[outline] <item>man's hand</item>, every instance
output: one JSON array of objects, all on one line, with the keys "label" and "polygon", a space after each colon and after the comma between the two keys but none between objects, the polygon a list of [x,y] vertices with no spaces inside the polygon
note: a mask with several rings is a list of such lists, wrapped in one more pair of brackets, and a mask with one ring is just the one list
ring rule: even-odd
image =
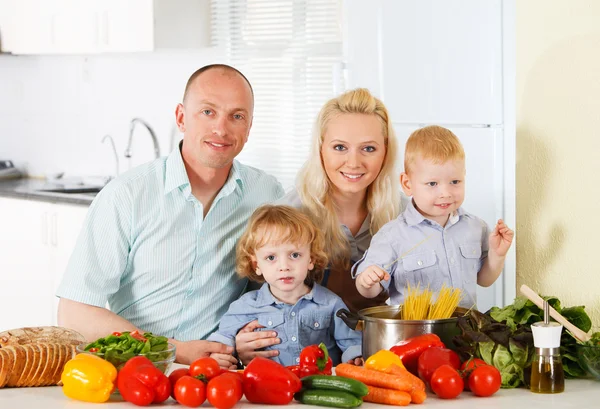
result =
[{"label": "man's hand", "polygon": [[391,278],[389,273],[376,265],[370,265],[367,269],[360,273],[356,279],[356,286],[359,293],[367,298],[373,298],[379,294],[383,289],[382,285],[377,285],[382,281],[387,281]]},{"label": "man's hand", "polygon": [[[168,340],[176,346],[176,362],[182,364],[190,364],[200,357],[208,357],[212,354],[216,354],[231,355],[233,352],[233,347],[216,342],[202,340],[188,341],[179,341],[172,339]],[[238,362],[232,357],[233,361],[231,362]]]},{"label": "man's hand", "polygon": [[255,332],[255,329],[264,328],[264,326],[260,325],[256,319],[242,328],[238,333],[236,337],[236,349],[239,358],[244,365],[248,365],[253,358],[258,356],[267,358],[279,355],[279,351],[274,350],[262,351],[256,351],[257,349],[261,349],[270,346],[275,345],[280,343],[280,339],[277,337],[277,333],[272,331],[259,331]]},{"label": "man's hand", "polygon": [[492,252],[499,257],[505,257],[512,243],[514,236],[514,232],[509,228],[506,225],[502,219],[499,219],[495,227],[494,231],[490,234],[489,239],[489,251]]}]

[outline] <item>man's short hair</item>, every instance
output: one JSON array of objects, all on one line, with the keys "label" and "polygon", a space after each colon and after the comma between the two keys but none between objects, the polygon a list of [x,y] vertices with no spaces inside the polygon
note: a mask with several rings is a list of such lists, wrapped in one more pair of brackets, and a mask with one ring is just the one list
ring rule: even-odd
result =
[{"label": "man's short hair", "polygon": [[214,69],[220,69],[227,72],[240,75],[245,81],[248,85],[251,91],[252,97],[254,100],[254,94],[252,86],[246,76],[234,67],[224,64],[212,64],[201,67],[193,73],[188,80],[185,88],[183,97],[183,101],[185,101],[190,87],[197,77],[198,77],[203,73],[209,70]]}]

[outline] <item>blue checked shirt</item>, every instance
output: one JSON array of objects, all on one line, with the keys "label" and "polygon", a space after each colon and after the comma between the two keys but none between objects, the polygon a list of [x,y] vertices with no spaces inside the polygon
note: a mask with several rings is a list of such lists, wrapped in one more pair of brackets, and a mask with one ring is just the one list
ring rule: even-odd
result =
[{"label": "blue checked shirt", "polygon": [[462,289],[464,294],[459,306],[469,308],[476,304],[476,294],[477,276],[488,253],[488,226],[483,220],[466,212],[461,207],[450,217],[445,227],[426,218],[418,212],[411,201],[397,219],[391,221],[384,225],[373,238],[369,248],[362,258],[351,268],[354,277],[372,265],[377,265],[390,273],[391,281],[381,281],[382,286],[389,291],[391,305],[402,304],[408,283],[413,288],[420,284],[422,288],[429,286],[432,291],[439,291],[443,284]]},{"label": "blue checked shirt", "polygon": [[270,358],[285,366],[298,364],[301,350],[307,346],[323,342],[327,347],[334,366],[340,363],[361,356],[361,333],[351,329],[339,318],[334,315],[340,308],[347,308],[339,296],[315,283],[313,289],[294,305],[284,303],[276,299],[270,292],[269,286],[266,282],[259,290],[248,292],[232,304],[221,320],[218,331],[207,339],[235,346],[235,337],[239,330],[249,322],[256,320],[265,327],[260,330],[275,331],[282,343],[266,348],[268,350],[278,350],[280,355]]},{"label": "blue checked shirt", "polygon": [[220,319],[231,303],[243,293],[248,280],[237,278],[235,271],[235,246],[255,208],[264,203],[275,200],[283,195],[283,189],[276,179],[256,169],[234,162],[228,178],[216,197],[205,218],[202,204],[193,196],[179,147],[169,155],[138,167],[122,175],[107,185],[97,196],[92,204],[56,296],[103,308],[108,301],[111,310],[144,330],[183,341],[203,339],[216,330]]}]

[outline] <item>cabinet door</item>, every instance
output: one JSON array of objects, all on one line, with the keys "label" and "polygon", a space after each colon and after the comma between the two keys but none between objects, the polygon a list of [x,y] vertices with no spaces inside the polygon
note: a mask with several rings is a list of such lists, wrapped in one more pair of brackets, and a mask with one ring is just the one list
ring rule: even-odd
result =
[{"label": "cabinet door", "polygon": [[[498,128],[449,127],[460,139],[465,151],[466,159],[465,200],[462,206],[466,211],[484,220],[490,229],[494,227],[497,220],[504,217],[503,164],[503,147],[504,139],[503,130]],[[503,277],[501,277],[491,286],[486,288],[477,286],[477,306],[480,311],[486,311],[491,307],[497,305],[503,305]],[[404,159],[404,146],[409,136],[418,127],[395,124],[395,129],[399,140],[398,165],[400,171],[402,171]]]},{"label": "cabinet door", "polygon": [[55,204],[52,211],[50,231],[50,241],[53,251],[53,261],[54,273],[52,291],[49,295],[53,304],[51,319],[54,326],[57,322],[57,310],[59,298],[55,297],[56,290],[61,281],[83,225],[88,210],[87,206],[59,204]]},{"label": "cabinet door", "polygon": [[366,87],[381,97],[388,107],[395,122],[410,123],[471,124],[502,124],[502,9],[500,0],[464,0],[458,1],[436,0],[377,0],[373,1],[349,0],[345,3],[344,30],[348,88]]},{"label": "cabinet door", "polygon": [[120,0],[108,0],[104,2],[100,20],[101,22],[100,27],[101,47],[103,52],[127,52],[150,51],[154,51],[154,24],[155,26],[153,1],[143,0],[129,0],[125,2]]},{"label": "cabinet door", "polygon": [[0,272],[2,279],[2,303],[3,307],[0,313],[0,330],[29,326],[51,325],[51,317],[48,312],[52,309],[52,301],[48,294],[54,283],[51,268],[48,228],[50,223],[49,212],[51,205],[46,203],[4,198],[0,198],[0,226],[2,226],[0,237]]}]

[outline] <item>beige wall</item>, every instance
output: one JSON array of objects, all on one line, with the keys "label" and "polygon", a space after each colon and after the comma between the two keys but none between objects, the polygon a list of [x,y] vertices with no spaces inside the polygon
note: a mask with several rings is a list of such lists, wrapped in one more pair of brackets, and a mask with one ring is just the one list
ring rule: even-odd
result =
[{"label": "beige wall", "polygon": [[600,0],[517,0],[516,33],[516,54],[517,186],[517,287],[524,283],[545,295],[556,295],[566,306],[585,305],[596,330],[600,329]]}]

